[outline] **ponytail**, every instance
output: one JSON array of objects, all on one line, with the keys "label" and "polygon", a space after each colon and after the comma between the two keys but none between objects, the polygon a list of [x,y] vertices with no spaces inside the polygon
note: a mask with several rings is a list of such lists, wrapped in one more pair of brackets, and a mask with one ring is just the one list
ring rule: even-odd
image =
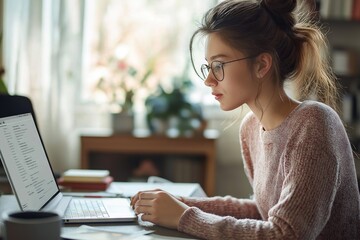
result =
[{"label": "ponytail", "polygon": [[301,43],[299,51],[298,63],[296,69],[291,77],[294,81],[298,94],[297,98],[301,101],[306,99],[313,98],[328,105],[338,112],[339,112],[339,96],[337,80],[330,66],[328,54],[328,44],[326,39],[320,28],[316,24],[312,23],[301,22],[296,24],[294,30],[296,35],[301,39]]}]

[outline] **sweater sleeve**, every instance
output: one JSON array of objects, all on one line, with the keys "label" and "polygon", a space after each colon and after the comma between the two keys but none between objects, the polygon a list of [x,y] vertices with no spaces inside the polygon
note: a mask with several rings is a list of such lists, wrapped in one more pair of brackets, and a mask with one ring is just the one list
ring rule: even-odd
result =
[{"label": "sweater sleeve", "polygon": [[229,196],[223,197],[199,198],[182,198],[182,201],[189,206],[197,207],[198,208],[205,212],[215,214],[221,216],[231,216],[237,218],[243,218],[262,219],[258,211],[255,201],[250,199],[239,199]]},{"label": "sweater sleeve", "polygon": [[[184,213],[180,220],[178,230],[204,239],[212,239],[216,240],[221,239],[295,239],[292,231],[285,222],[280,219],[276,219],[275,221],[264,221],[251,219],[247,218],[243,219],[239,219],[229,216],[220,216],[208,213],[206,213],[195,207],[189,207]],[[283,236],[285,232],[287,236]]]}]

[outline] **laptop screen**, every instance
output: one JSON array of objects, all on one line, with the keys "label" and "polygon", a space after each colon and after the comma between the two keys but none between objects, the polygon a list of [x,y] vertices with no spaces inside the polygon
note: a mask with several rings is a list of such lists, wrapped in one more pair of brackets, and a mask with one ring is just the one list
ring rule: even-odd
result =
[{"label": "laptop screen", "polygon": [[27,113],[9,117],[0,118],[0,157],[14,192],[20,205],[22,210],[40,210],[59,190],[40,136],[31,113]]}]

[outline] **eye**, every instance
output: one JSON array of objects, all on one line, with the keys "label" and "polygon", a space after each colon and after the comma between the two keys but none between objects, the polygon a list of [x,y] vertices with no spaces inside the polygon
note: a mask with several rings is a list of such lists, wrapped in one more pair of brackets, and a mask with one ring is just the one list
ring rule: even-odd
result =
[{"label": "eye", "polygon": [[213,62],[212,65],[212,71],[215,73],[219,73],[221,71],[222,67],[222,63],[220,62]]}]

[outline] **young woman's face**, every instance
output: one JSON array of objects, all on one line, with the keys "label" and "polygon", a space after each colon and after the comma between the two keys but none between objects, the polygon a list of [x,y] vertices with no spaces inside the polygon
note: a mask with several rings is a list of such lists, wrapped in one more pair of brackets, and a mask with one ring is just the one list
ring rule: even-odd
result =
[{"label": "young woman's face", "polygon": [[[211,87],[212,93],[217,101],[219,101],[221,108],[226,111],[235,109],[245,103],[249,104],[255,100],[258,89],[258,85],[256,79],[253,78],[251,66],[250,59],[245,59],[237,61],[229,63],[223,64],[223,80],[219,81],[216,79],[214,74],[211,69],[205,81],[205,85]],[[249,57],[243,53],[234,49],[225,42],[215,33],[208,34],[206,49],[206,55],[205,57],[209,67],[215,60],[223,63],[234,60]]]}]

